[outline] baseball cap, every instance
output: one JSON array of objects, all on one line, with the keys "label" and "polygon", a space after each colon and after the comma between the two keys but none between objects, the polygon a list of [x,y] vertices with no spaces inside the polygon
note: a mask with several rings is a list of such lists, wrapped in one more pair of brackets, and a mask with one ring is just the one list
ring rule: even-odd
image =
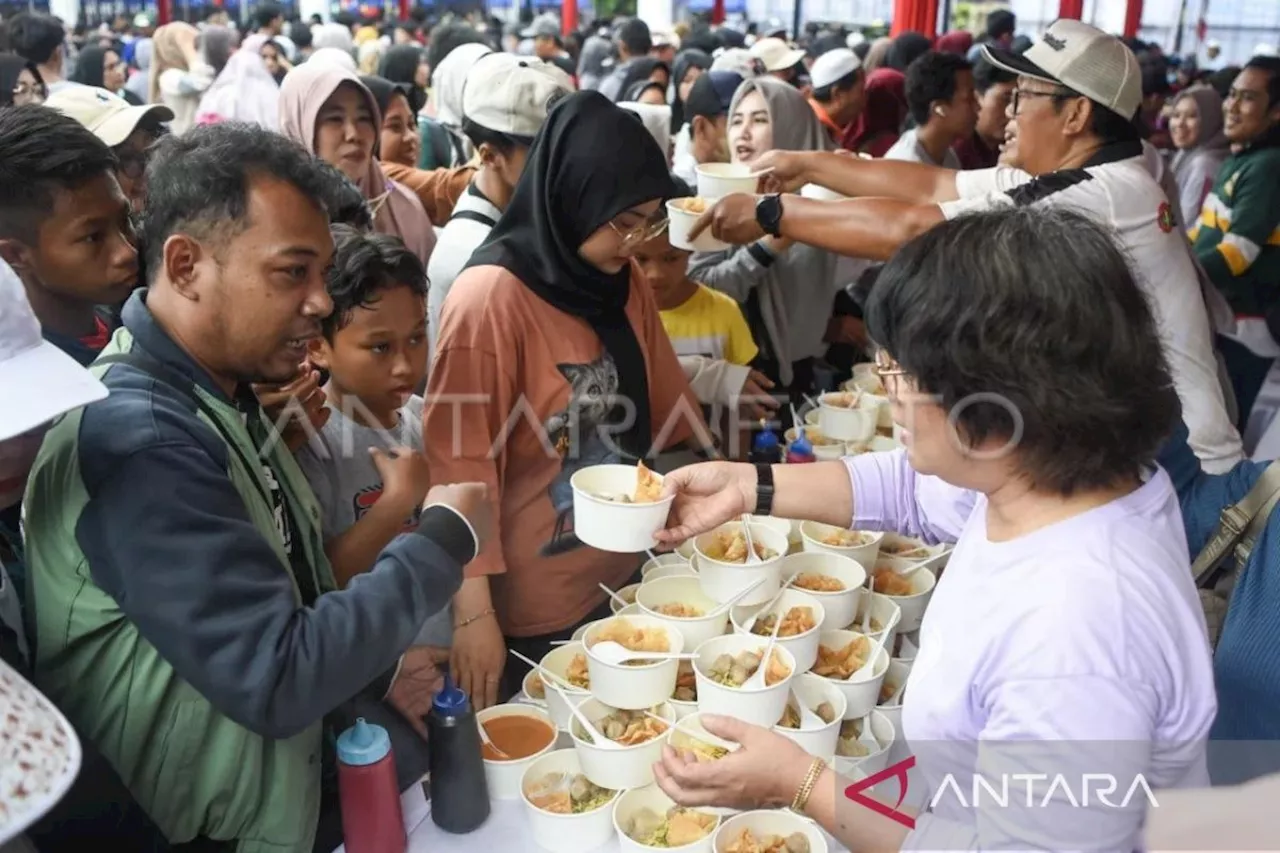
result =
[{"label": "baseball cap", "polygon": [[1137,57],[1117,38],[1089,25],[1073,19],[1059,19],[1051,24],[1038,42],[1020,54],[986,45],[982,47],[983,56],[993,64],[1013,73],[1030,77],[1073,90],[1128,120],[1133,120],[1142,101],[1141,69]]},{"label": "baseball cap", "polygon": [[735,72],[713,70],[697,77],[684,103],[684,113],[687,117],[700,116],[713,119],[728,113],[734,94],[744,81],[743,77]]},{"label": "baseball cap", "polygon": [[791,47],[782,38],[770,37],[761,39],[754,43],[750,49],[751,54],[762,61],[767,71],[780,71],[788,69],[800,62],[804,55],[804,51]]},{"label": "baseball cap", "polygon": [[534,19],[531,25],[520,33],[521,37],[528,38],[549,37],[559,40],[561,33],[561,27],[559,19],[553,14],[543,14]]},{"label": "baseball cap", "polygon": [[855,71],[861,67],[861,62],[851,49],[845,48],[838,48],[825,52],[817,58],[809,72],[812,85],[816,90],[829,86]]},{"label": "baseball cap", "polygon": [[735,73],[744,79],[751,79],[766,73],[764,63],[747,49],[743,48],[727,48],[716,55],[711,67],[711,71],[722,71]]},{"label": "baseball cap", "polygon": [[51,94],[44,104],[72,118],[95,134],[107,147],[114,147],[125,142],[145,116],[152,116],[160,122],[172,121],[175,115],[168,107],[158,104],[133,107],[124,99],[102,88],[73,84]]},{"label": "baseball cap", "polygon": [[103,384],[71,357],[42,337],[40,325],[28,301],[19,277],[6,262],[0,259],[0,398],[6,402],[0,408],[0,441],[28,432],[68,411],[105,398],[108,391]]},{"label": "baseball cap", "polygon": [[554,102],[572,90],[561,70],[532,57],[522,57],[505,53],[491,53],[479,59],[467,73],[462,99],[463,117],[489,130],[514,136],[530,138],[536,136]]}]

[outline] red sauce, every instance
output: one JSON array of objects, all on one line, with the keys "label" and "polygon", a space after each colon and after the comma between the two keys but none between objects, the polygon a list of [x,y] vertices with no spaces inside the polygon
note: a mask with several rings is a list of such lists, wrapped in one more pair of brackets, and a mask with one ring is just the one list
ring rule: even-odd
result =
[{"label": "red sauce", "polygon": [[487,743],[482,743],[482,752],[484,760],[497,761],[506,761],[523,759],[535,754],[550,744],[556,738],[556,733],[551,726],[539,719],[523,715],[510,715],[490,718],[482,723],[487,734],[495,747],[506,755],[501,755]]}]

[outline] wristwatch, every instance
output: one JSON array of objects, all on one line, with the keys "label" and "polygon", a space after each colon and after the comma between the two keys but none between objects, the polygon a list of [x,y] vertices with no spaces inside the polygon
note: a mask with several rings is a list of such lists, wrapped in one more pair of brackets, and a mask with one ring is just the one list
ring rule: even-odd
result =
[{"label": "wristwatch", "polygon": [[757,463],[755,466],[757,474],[756,503],[752,514],[766,516],[771,514],[775,491],[774,484],[773,470],[770,464]]},{"label": "wristwatch", "polygon": [[756,219],[761,228],[769,235],[776,238],[781,236],[780,230],[783,211],[780,194],[772,194],[761,197],[758,201],[756,207]]}]

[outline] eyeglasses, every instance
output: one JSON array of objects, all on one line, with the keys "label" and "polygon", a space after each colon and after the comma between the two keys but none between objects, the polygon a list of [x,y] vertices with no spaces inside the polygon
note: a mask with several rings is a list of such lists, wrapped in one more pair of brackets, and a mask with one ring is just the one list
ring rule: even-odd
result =
[{"label": "eyeglasses", "polygon": [[1018,88],[1014,88],[1011,97],[1011,106],[1013,115],[1018,115],[1020,108],[1020,102],[1021,98],[1040,97],[1047,97],[1056,101],[1078,96],[1074,93],[1066,90],[1046,91]]},{"label": "eyeglasses", "polygon": [[15,105],[23,105],[33,103],[41,103],[47,98],[48,92],[46,87],[42,84],[19,83],[13,88],[12,93]]},{"label": "eyeglasses", "polygon": [[[907,371],[883,349],[878,349],[875,354],[875,372],[884,385],[886,393],[891,397],[897,397],[899,378],[908,375]],[[888,381],[893,377],[893,382]]]},{"label": "eyeglasses", "polygon": [[608,225],[622,240],[622,248],[633,247],[656,237],[663,233],[669,224],[665,213],[661,211],[649,219],[643,221],[632,228],[624,230],[610,220]]}]

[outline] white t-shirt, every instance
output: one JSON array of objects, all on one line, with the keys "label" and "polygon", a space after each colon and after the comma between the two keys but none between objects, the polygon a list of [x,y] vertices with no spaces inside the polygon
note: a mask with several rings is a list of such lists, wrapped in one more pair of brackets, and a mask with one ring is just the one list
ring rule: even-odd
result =
[{"label": "white t-shirt", "polygon": [[948,147],[941,162],[934,161],[919,140],[917,129],[913,128],[904,132],[893,145],[884,155],[884,159],[916,162],[958,171],[963,168],[958,156],[952,148]]},{"label": "white t-shirt", "polygon": [[472,183],[460,198],[450,219],[439,233],[435,249],[432,253],[427,269],[429,285],[428,308],[428,332],[429,350],[432,354],[439,331],[444,301],[453,283],[466,265],[474,252],[484,241],[502,214]]},{"label": "white t-shirt", "polygon": [[959,200],[939,205],[946,219],[1003,205],[1063,204],[1087,214],[1112,227],[1132,261],[1136,276],[1152,305],[1188,427],[1191,446],[1209,473],[1224,473],[1243,457],[1241,438],[1228,415],[1213,344],[1213,335],[1196,268],[1184,233],[1177,225],[1167,198],[1147,168],[1144,155],[1074,170],[1051,173],[1035,178],[1020,170],[1005,167],[957,172],[955,177]]}]

